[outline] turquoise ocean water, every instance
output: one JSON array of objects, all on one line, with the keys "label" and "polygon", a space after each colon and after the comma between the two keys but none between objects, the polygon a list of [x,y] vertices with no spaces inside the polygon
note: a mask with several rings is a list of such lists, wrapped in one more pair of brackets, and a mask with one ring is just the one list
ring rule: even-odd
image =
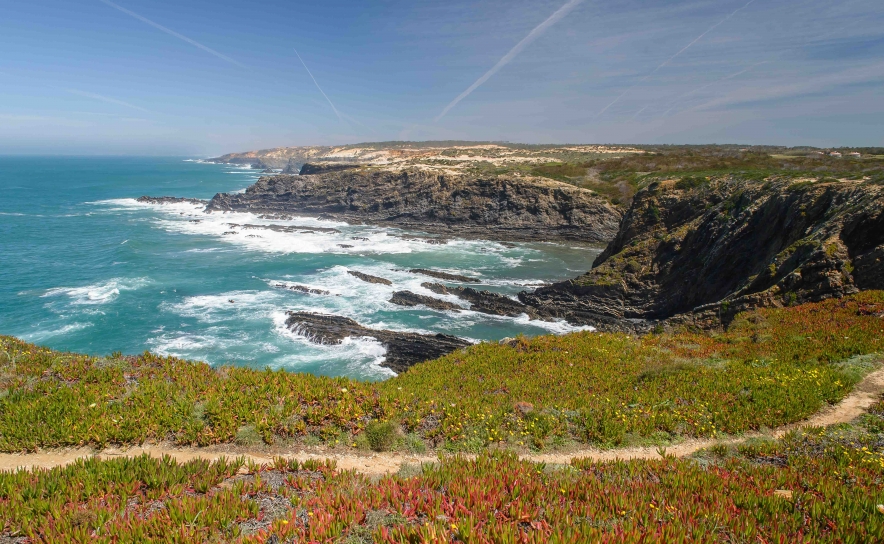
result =
[{"label": "turquoise ocean water", "polygon": [[[97,354],[154,352],[220,364],[247,365],[367,379],[384,379],[393,373],[379,366],[384,348],[370,339],[349,340],[339,346],[319,346],[285,330],[285,310],[309,310],[348,316],[369,327],[418,332],[442,332],[480,341],[522,334],[564,333],[575,329],[564,323],[547,323],[467,312],[456,313],[398,307],[388,302],[393,291],[404,289],[432,295],[419,285],[432,279],[404,271],[410,268],[432,268],[479,277],[481,288],[512,295],[527,287],[575,276],[589,268],[598,251],[564,244],[517,243],[515,248],[483,240],[455,240],[444,246],[406,239],[411,232],[303,218],[290,221],[267,221],[248,214],[203,214],[200,208],[189,204],[143,205],[133,200],[141,195],[210,198],[217,192],[242,191],[259,177],[256,171],[177,158],[118,158],[0,157],[0,332],[57,349]],[[230,228],[229,223],[319,226],[339,228],[340,233],[292,233]],[[391,279],[394,286],[369,284],[347,274],[352,269]],[[332,292],[329,296],[304,294],[274,287],[279,283],[304,285]]]}]

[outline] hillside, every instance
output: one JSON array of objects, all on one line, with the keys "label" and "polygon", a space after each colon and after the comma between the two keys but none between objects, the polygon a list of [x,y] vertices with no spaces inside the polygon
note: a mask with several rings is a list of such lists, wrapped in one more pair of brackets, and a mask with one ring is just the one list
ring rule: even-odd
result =
[{"label": "hillside", "polygon": [[737,174],[656,180],[639,191],[625,214],[618,233],[586,275],[520,295],[520,299],[543,314],[565,317],[575,323],[591,323],[605,318],[658,320],[692,312],[682,318],[701,324],[729,320],[740,310],[758,305],[779,306],[843,296],[860,290],[884,287],[884,187],[873,180],[804,179],[774,175],[755,179]]}]

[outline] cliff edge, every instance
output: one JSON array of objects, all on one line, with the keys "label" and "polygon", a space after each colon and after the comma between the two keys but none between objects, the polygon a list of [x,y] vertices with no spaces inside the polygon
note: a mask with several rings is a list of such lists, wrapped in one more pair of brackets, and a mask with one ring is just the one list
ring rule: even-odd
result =
[{"label": "cliff edge", "polygon": [[312,175],[263,177],[241,194],[218,194],[207,205],[208,212],[245,211],[260,214],[304,214],[321,215],[340,220],[412,229],[452,236],[510,240],[570,240],[594,244],[607,243],[616,235],[623,212],[592,191],[548,179],[514,176],[485,176],[459,172],[445,173],[417,168],[389,169],[370,167],[358,167]]}]

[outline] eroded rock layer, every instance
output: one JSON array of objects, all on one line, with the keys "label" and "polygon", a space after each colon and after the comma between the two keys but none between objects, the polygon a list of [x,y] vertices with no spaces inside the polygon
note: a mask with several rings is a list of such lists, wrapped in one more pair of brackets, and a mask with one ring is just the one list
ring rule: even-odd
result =
[{"label": "eroded rock layer", "polygon": [[546,179],[511,176],[481,176],[459,173],[447,174],[416,169],[395,170],[375,168],[357,168],[312,175],[263,177],[241,194],[217,194],[209,204],[206,211],[246,211],[258,214],[309,214],[348,221],[399,227],[463,237],[528,240],[572,240],[590,243],[604,243],[615,237],[622,212],[592,191]]},{"label": "eroded rock layer", "polygon": [[672,181],[656,182],[636,194],[616,236],[595,262],[592,270],[577,278],[520,294],[520,301],[535,308],[540,316],[567,318],[570,322],[593,325],[614,320],[658,320],[679,316],[676,320],[692,322],[703,326],[726,321],[737,312],[750,307],[791,304],[847,295],[861,289],[881,288],[884,283],[884,186],[856,181],[813,182],[784,179],[756,181],[727,177],[685,188]]}]

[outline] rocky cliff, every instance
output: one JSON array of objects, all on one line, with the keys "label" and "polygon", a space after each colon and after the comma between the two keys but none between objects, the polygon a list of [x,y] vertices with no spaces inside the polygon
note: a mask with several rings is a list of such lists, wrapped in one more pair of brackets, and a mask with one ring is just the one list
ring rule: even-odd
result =
[{"label": "rocky cliff", "polygon": [[727,321],[739,310],[760,305],[784,305],[841,296],[863,289],[884,288],[884,186],[868,182],[844,180],[804,181],[789,179],[749,180],[730,177],[656,182],[636,194],[615,238],[595,262],[592,270],[580,277],[519,295],[523,303],[535,307],[540,315],[562,317],[576,323],[612,325],[631,319],[637,328],[650,325],[648,320],[672,319],[704,326]]},{"label": "rocky cliff", "polygon": [[591,191],[548,179],[513,176],[483,176],[459,172],[443,173],[416,168],[392,169],[363,167],[312,175],[263,177],[241,194],[217,194],[209,204],[206,211],[212,212],[233,210],[257,213],[290,213],[323,215],[346,221],[399,227],[455,236],[526,240],[572,240],[590,243],[606,243],[615,236],[623,212]]}]

